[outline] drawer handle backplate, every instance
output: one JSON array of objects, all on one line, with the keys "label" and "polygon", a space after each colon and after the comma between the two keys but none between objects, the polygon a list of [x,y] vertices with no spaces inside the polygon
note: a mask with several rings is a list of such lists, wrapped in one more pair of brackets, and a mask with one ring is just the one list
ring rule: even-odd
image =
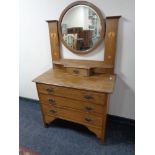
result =
[{"label": "drawer handle backplate", "polygon": [[84,98],[90,100],[88,99],[93,99],[93,97],[89,95],[85,95]]},{"label": "drawer handle backplate", "polygon": [[53,105],[57,103],[54,102],[56,101],[52,99],[48,99],[48,103]]},{"label": "drawer handle backplate", "polygon": [[79,74],[79,71],[77,70],[73,70],[73,73],[78,74]]},{"label": "drawer handle backplate", "polygon": [[57,111],[52,109],[48,111],[51,113],[57,113]]},{"label": "drawer handle backplate", "polygon": [[88,106],[86,106],[85,109],[87,112],[92,111],[94,109],[92,107]]},{"label": "drawer handle backplate", "polygon": [[92,120],[91,119],[86,117],[85,119],[87,122],[91,122]]},{"label": "drawer handle backplate", "polygon": [[53,92],[55,90],[52,88],[46,88],[46,91],[49,93]]}]

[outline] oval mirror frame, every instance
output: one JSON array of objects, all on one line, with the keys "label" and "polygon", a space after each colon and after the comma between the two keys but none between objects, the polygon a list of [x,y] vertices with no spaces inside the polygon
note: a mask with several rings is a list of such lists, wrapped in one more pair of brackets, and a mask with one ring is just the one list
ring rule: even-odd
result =
[{"label": "oval mirror frame", "polygon": [[[58,24],[59,36],[64,46],[72,52],[76,54],[87,54],[91,52],[97,48],[102,41],[103,43],[103,41],[105,34],[105,27],[106,29],[105,21],[104,17],[99,9],[93,4],[89,2],[85,1],[77,1],[75,2],[74,2],[67,6],[63,11],[60,16]],[[98,41],[93,45],[94,46],[88,49],[83,51],[77,50],[68,46],[66,42],[64,40],[62,34],[62,30],[61,25],[63,18],[69,9],[73,8],[74,7],[79,5],[83,5],[88,6],[94,10],[97,14],[100,20],[101,26],[100,39],[99,37]]]}]

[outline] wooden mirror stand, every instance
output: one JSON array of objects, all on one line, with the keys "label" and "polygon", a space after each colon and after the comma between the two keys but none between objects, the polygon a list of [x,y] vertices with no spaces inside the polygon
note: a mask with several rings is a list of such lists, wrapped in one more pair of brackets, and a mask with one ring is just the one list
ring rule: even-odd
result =
[{"label": "wooden mirror stand", "polygon": [[53,64],[53,68],[47,71],[33,80],[36,84],[42,115],[43,122],[45,127],[48,127],[49,123],[57,119],[61,119],[78,123],[85,126],[97,136],[102,142],[104,141],[106,126],[106,119],[108,108],[108,99],[114,88],[115,81],[114,68],[116,48],[117,33],[118,21],[121,16],[106,17],[106,26],[105,39],[103,40],[105,48],[104,55],[104,61],[73,60],[67,59],[62,59],[60,49],[60,40],[58,30],[58,21],[54,20],[48,21],[51,50],[52,60]]},{"label": "wooden mirror stand", "polygon": [[68,59],[62,59],[60,49],[60,41],[58,27],[58,21],[54,20],[48,21],[50,41],[51,47],[51,51],[53,66],[53,68],[60,68],[65,70],[70,73],[86,76],[95,75],[93,74],[100,73],[105,73],[112,74],[114,73],[115,55],[116,51],[117,31],[118,23],[120,16],[112,16],[110,17],[106,17],[106,26],[105,39],[103,39],[103,41],[105,48],[104,53],[104,57],[103,61],[80,60]]}]

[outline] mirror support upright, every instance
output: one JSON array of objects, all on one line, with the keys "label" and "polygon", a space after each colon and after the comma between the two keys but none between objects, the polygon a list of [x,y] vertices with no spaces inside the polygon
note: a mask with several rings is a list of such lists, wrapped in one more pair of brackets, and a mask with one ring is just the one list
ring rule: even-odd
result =
[{"label": "mirror support upright", "polygon": [[115,59],[116,48],[117,40],[117,36],[118,24],[119,18],[122,16],[109,16],[111,17],[106,17],[106,31],[104,43],[105,44],[104,59],[104,64],[111,65],[113,65],[114,67]]},{"label": "mirror support upright", "polygon": [[58,32],[58,21],[56,20],[51,20],[46,22],[48,22],[49,31],[50,41],[51,52],[52,60],[54,61],[59,60],[61,59],[60,52],[60,44]]}]

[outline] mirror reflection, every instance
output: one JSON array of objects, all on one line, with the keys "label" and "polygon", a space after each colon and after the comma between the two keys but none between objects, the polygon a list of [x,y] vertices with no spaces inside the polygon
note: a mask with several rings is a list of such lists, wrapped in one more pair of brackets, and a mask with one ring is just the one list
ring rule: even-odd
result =
[{"label": "mirror reflection", "polygon": [[71,48],[81,52],[82,50],[83,52],[93,47],[100,38],[101,36],[101,30],[102,28],[100,19],[97,13],[93,9],[88,6],[84,5],[77,5],[68,10],[64,16],[62,20],[61,26],[61,30],[63,39],[67,45],[68,46]]}]

